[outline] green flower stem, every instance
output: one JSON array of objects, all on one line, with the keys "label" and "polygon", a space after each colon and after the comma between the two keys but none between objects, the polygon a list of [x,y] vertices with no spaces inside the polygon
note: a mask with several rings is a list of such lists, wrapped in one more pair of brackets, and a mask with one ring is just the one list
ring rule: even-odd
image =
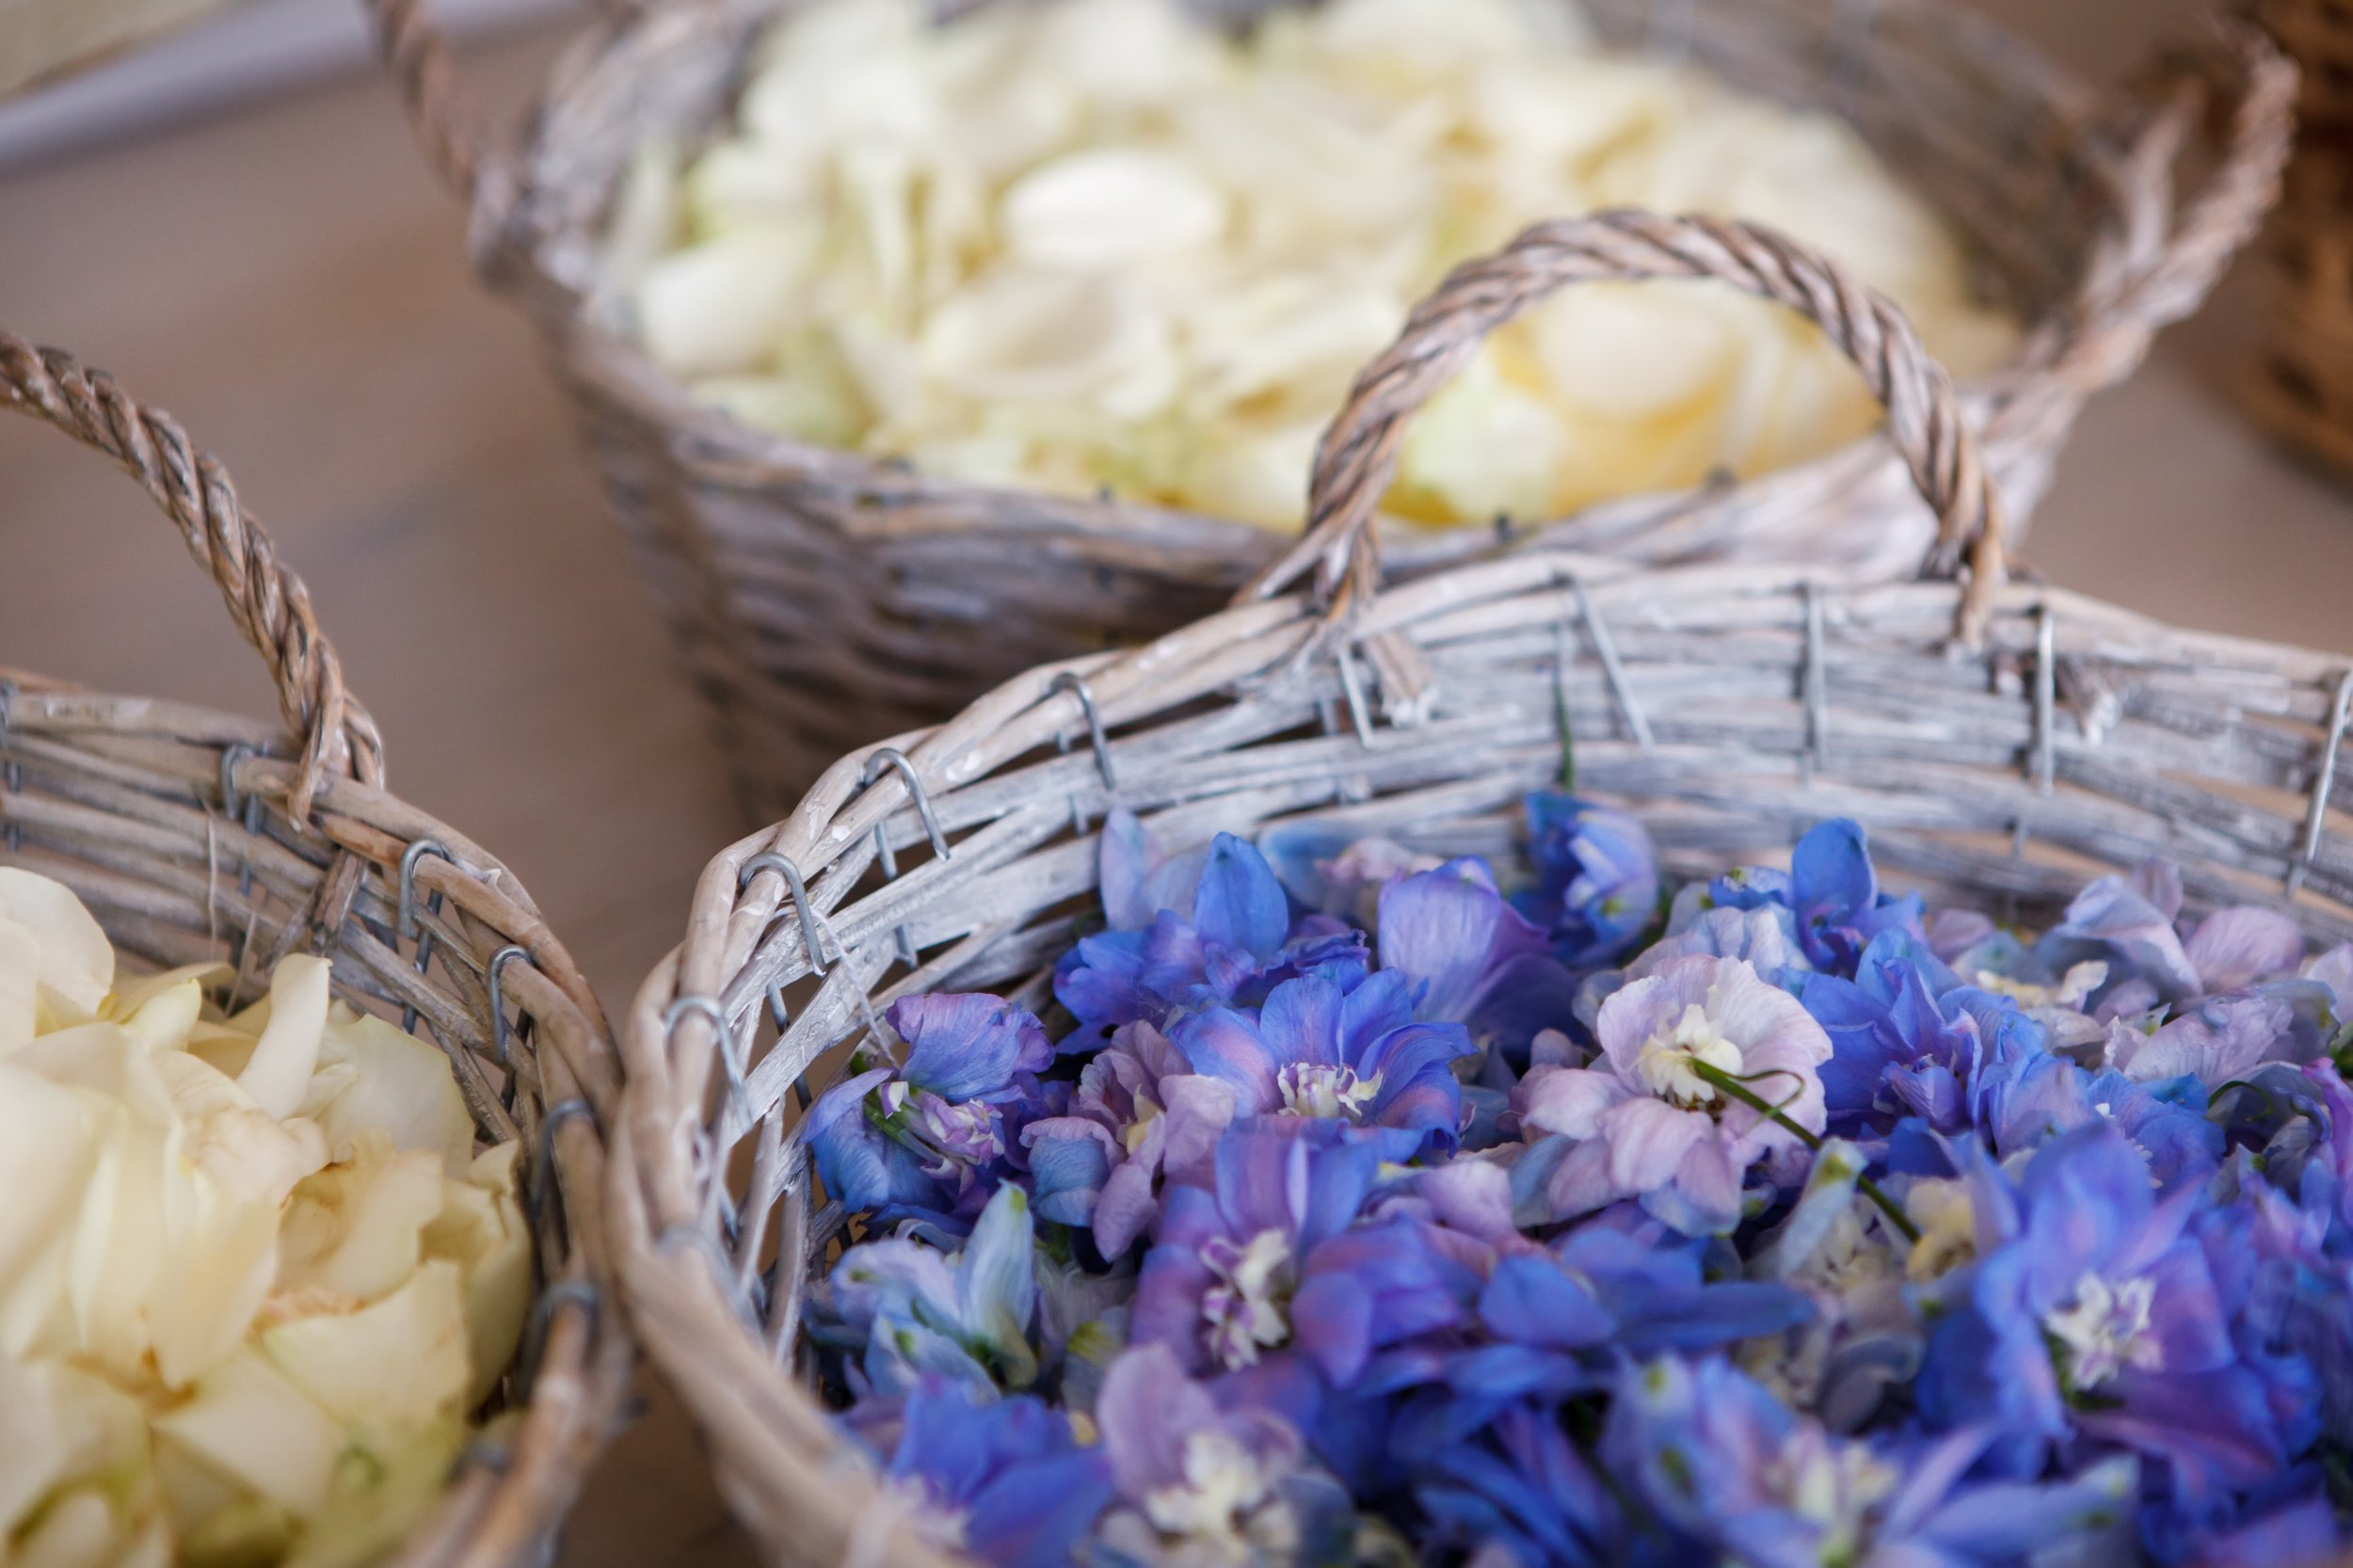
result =
[{"label": "green flower stem", "polygon": [[[1810,1151],[1820,1152],[1822,1140],[1788,1117],[1780,1108],[1767,1101],[1745,1083],[1721,1068],[1695,1059],[1689,1064],[1689,1070],[1705,1082],[1753,1109],[1796,1136]],[[1856,1188],[1879,1208],[1894,1228],[1911,1243],[1918,1243],[1921,1234],[1897,1203],[1867,1176],[1857,1175]]]}]

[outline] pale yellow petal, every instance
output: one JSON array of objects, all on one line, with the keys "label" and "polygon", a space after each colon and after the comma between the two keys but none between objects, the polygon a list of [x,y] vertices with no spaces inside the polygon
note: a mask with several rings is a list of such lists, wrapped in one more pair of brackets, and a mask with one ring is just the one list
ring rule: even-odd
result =
[{"label": "pale yellow petal", "polygon": [[353,1160],[333,1165],[301,1183],[284,1217],[276,1287],[284,1291],[320,1291],[355,1302],[368,1302],[400,1287],[415,1271],[420,1255],[420,1232],[439,1214],[442,1201],[443,1167],[440,1154],[421,1150],[394,1153],[382,1132],[360,1131]]},{"label": "pale yellow petal", "polygon": [[361,1131],[382,1131],[396,1150],[419,1149],[438,1156],[450,1175],[462,1173],[473,1159],[474,1128],[448,1058],[440,1049],[379,1017],[339,1008],[327,1024],[319,1059],[321,1068],[348,1068],[353,1076],[348,1085],[310,1113],[328,1137],[333,1159],[349,1160]]},{"label": "pale yellow petal", "polygon": [[280,1323],[264,1332],[260,1344],[272,1364],[328,1415],[347,1427],[370,1432],[394,1432],[423,1427],[459,1415],[469,1381],[462,1288],[457,1265],[439,1258],[420,1265],[406,1284],[376,1304],[348,1313],[313,1315]]},{"label": "pale yellow petal", "polygon": [[31,935],[39,952],[38,982],[59,1010],[56,1026],[95,1016],[112,986],[115,962],[112,947],[100,925],[76,895],[60,882],[19,868],[0,867],[0,922],[17,924]]},{"label": "pale yellow petal", "polygon": [[293,1114],[301,1104],[323,1041],[330,998],[331,966],[327,959],[298,954],[281,961],[272,978],[269,1019],[237,1080],[263,1112],[278,1118]]},{"label": "pale yellow petal", "polygon": [[334,1420],[259,1350],[247,1348],[207,1373],[187,1401],[155,1418],[153,1425],[160,1434],[203,1463],[302,1519],[313,1516],[325,1506],[344,1436]]}]

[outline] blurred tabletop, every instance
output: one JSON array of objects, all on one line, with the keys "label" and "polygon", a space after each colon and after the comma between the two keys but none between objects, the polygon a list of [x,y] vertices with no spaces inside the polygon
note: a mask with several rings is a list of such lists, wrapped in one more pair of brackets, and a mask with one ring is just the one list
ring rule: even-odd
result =
[{"label": "blurred tabletop", "polygon": [[[494,851],[520,875],[616,1015],[679,932],[702,863],[739,832],[694,697],[646,606],[523,320],[476,289],[463,264],[460,216],[428,178],[388,88],[358,76],[259,104],[146,139],[0,177],[0,324],[115,372],[133,395],[176,413],[200,444],[217,454],[308,581],[350,679],[381,720],[394,788]],[[2248,302],[2235,287],[2204,317],[2168,335],[2140,376],[2088,411],[2035,528],[2028,557],[2052,578],[2185,624],[2353,651],[2353,499],[2271,448],[2238,420],[2222,394]],[[104,463],[27,421],[0,422],[0,661],[106,688],[271,713],[267,685],[162,520]],[[682,1419],[650,1388],[643,1414],[590,1484],[561,1559],[567,1566],[749,1561],[725,1519]],[[2128,0],[2003,0],[1988,8],[2089,72],[2125,60],[2177,8]],[[550,54],[550,40],[532,35],[478,53],[486,87],[518,100]]]}]

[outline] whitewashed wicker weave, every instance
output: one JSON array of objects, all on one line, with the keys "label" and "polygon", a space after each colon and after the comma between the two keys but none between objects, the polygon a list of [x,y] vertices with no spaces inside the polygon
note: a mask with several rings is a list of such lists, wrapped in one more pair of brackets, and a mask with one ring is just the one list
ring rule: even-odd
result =
[{"label": "whitewashed wicker weave", "polygon": [[[714,712],[741,799],[758,821],[783,811],[828,760],[873,738],[940,719],[1028,664],[1130,644],[1205,615],[1282,547],[1243,523],[1148,507],[972,488],[752,430],[692,400],[631,343],[601,261],[604,219],[632,152],[651,138],[694,145],[725,125],[753,40],[792,0],[676,0],[627,8],[575,46],[546,85],[519,153],[492,153],[423,0],[368,0],[433,163],[470,201],[477,265],[525,302],[573,399],[648,589]],[[1976,251],[1982,286],[2034,326],[2015,366],[1969,391],[1993,472],[2021,515],[2033,507],[2082,402],[2138,365],[2155,330],[2193,310],[2272,200],[2290,133],[2295,72],[2251,28],[2214,34],[2105,104],[2025,46],[1949,0],[1584,0],[1608,42],[1688,58],[1745,89],[1843,114],[1903,179],[1942,208]],[[1878,437],[1756,482],[1609,503],[1547,525],[1417,535],[1392,547],[1400,569],[1426,569],[1529,542],[1653,561],[1801,559],[1903,570],[1926,543],[1887,442]],[[2215,136],[2201,184],[2176,184],[2177,153],[2198,142],[2201,106]],[[1239,22],[1292,0],[1194,0],[1205,11]]]},{"label": "whitewashed wicker weave", "polygon": [[442,1047],[483,1137],[524,1141],[520,1170],[542,1285],[518,1361],[492,1401],[498,1419],[467,1451],[438,1509],[390,1560],[399,1568],[503,1568],[545,1562],[588,1464],[616,1424],[632,1366],[603,1241],[604,1127],[616,1112],[617,1079],[610,1030],[584,978],[513,875],[485,850],[387,792],[375,722],[344,686],[335,651],[315,625],[304,588],[240,503],[225,472],[164,414],[136,406],[105,376],[0,332],[0,405],[51,424],[115,460],[165,511],[269,668],[286,728],[145,697],[108,696],[0,666],[0,863],[35,870],[74,888],[121,951],[161,967],[218,960],[235,968],[239,999],[251,1000],[280,956],[301,950],[329,956],[335,995],[353,1005],[402,1019]]},{"label": "whitewashed wicker weave", "polygon": [[[1809,824],[1844,813],[1867,824],[1881,866],[1934,892],[2030,918],[2047,915],[2096,871],[2171,856],[2195,904],[2254,901],[2292,908],[2317,938],[2353,937],[2353,843],[2333,813],[2353,808],[2353,785],[2334,771],[2353,676],[2345,658],[2180,631],[2065,590],[2004,579],[2000,510],[1951,388],[1892,308],[1784,240],[1741,226],[1680,225],[1670,243],[1593,222],[1545,226],[1468,274],[1459,296],[1481,301],[1472,331],[1407,336],[1364,375],[1318,460],[1315,536],[1247,602],[1137,649],[1032,669],[945,724],[842,759],[787,819],[720,855],[701,877],[684,941],[647,980],[624,1026],[625,1112],[615,1139],[614,1233],[625,1293],[648,1352],[699,1421],[728,1497],[771,1556],[802,1563],[918,1566],[945,1560],[831,1430],[796,1354],[802,1293],[844,1233],[789,1130],[811,1087],[896,996],[938,989],[994,989],[1033,1008],[1050,1002],[1050,967],[1096,914],[1096,828],[1113,805],[1137,812],[1174,848],[1296,817],[1336,818],[1436,853],[1516,854],[1521,795],[1557,778],[1568,722],[1579,791],[1630,805],[1651,828],[1670,867],[1691,875],[1782,851]],[[1546,549],[1445,570],[1380,590],[1365,519],[1390,474],[1400,421],[1464,361],[1471,340],[1566,280],[1701,268],[1840,315],[1939,527],[1931,580],[1869,583],[1776,563],[1660,569]],[[1309,592],[1266,598],[1312,569]]]}]

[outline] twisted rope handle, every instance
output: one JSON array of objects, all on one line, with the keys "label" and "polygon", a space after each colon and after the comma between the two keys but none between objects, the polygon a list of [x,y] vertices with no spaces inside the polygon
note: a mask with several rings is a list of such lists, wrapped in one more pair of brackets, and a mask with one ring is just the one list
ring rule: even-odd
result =
[{"label": "twisted rope handle", "polygon": [[487,200],[501,197],[512,187],[511,175],[504,159],[490,152],[485,117],[459,72],[448,36],[426,13],[426,0],[360,0],[372,22],[377,51],[393,76],[410,121],[438,177],[472,208],[481,208]]},{"label": "twisted rope handle", "polygon": [[2114,277],[2052,374],[2076,395],[2086,395],[2120,382],[2144,360],[2157,332],[2194,312],[2257,232],[2277,199],[2294,146],[2298,68],[2260,28],[2243,20],[2216,18],[2196,37],[2170,44],[2119,91],[2120,105],[2108,118],[2125,126],[2129,146],[2118,171],[2123,182],[2166,182],[2199,113],[2217,122],[2216,160],[2195,195],[2182,206],[2150,263]]},{"label": "twisted rope handle", "polygon": [[1381,558],[1372,518],[1395,473],[1406,419],[1469,362],[1487,335],[1561,288],[1575,282],[1713,279],[1792,309],[1817,324],[1857,368],[1887,411],[1887,433],[1940,523],[1922,574],[1950,578],[1969,565],[1956,632],[1965,643],[1977,641],[2006,572],[2004,514],[1952,384],[1895,304],[1853,280],[1826,256],[1761,225],[1700,217],[1618,211],[1532,226],[1497,253],[1460,265],[1415,309],[1396,344],[1359,374],[1345,406],[1321,438],[1311,481],[1305,535],[1241,590],[1237,603],[1274,596],[1313,568],[1312,595],[1334,625],[1345,624],[1379,589]]},{"label": "twisted rope handle", "polygon": [[265,659],[285,720],[304,743],[291,803],[296,821],[308,821],[314,796],[330,774],[379,785],[383,777],[382,745],[374,719],[344,687],[338,656],[316,624],[304,584],[279,558],[267,533],[243,510],[228,475],[212,456],[198,450],[170,417],[135,403],[103,372],[89,371],[60,351],[42,349],[0,331],[0,402],[57,427],[108,456],[139,483],[178,528],[187,548],[216,583],[240,632]]}]

